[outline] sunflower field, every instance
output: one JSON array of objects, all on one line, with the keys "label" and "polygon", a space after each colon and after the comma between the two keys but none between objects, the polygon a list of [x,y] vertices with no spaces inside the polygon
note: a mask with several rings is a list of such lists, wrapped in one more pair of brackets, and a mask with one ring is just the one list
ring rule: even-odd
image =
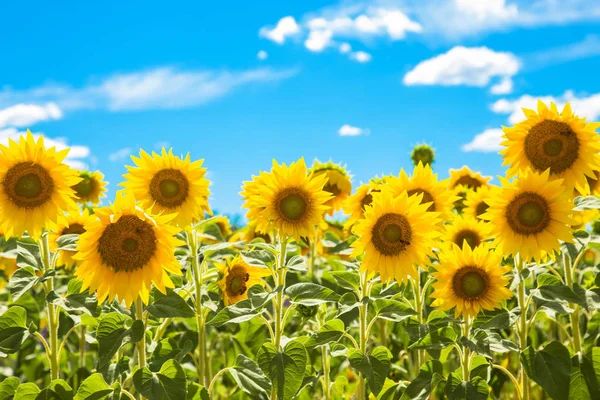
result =
[{"label": "sunflower field", "polygon": [[441,180],[434,171],[434,150],[423,144],[412,149],[413,170],[377,177],[353,189],[349,173],[341,164],[316,162],[308,168],[303,158],[289,164],[273,161],[271,171],[259,171],[240,186],[247,223],[239,227],[223,215],[213,215],[209,205],[210,185],[202,161],[174,155],[172,150],[134,156],[113,199],[100,207],[107,185],[101,172],[75,171],[63,163],[68,152],[45,147],[43,138],[28,133],[0,148],[0,399],[115,400],[300,399],[379,399],[383,400],[468,399],[600,399],[600,277],[600,140],[599,125],[578,117],[568,104],[561,110],[540,101],[536,110],[524,109],[525,120],[505,129],[501,153],[507,173],[497,184],[465,166]]}]

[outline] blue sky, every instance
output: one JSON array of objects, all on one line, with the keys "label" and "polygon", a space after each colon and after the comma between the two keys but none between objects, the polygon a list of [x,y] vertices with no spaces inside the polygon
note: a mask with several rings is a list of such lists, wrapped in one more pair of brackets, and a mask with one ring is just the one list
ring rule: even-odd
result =
[{"label": "blue sky", "polygon": [[272,157],[288,163],[302,156],[310,163],[315,158],[346,163],[357,184],[377,174],[398,173],[400,168],[411,168],[409,154],[413,145],[427,141],[437,149],[436,171],[443,177],[465,164],[488,175],[502,174],[501,159],[497,154],[500,127],[520,120],[520,106],[533,107],[538,96],[561,103],[571,101],[575,112],[596,120],[600,114],[600,2],[579,0],[511,1],[507,0],[390,1],[344,2],[309,1],[131,2],[0,2],[0,41],[3,50],[0,65],[0,142],[27,129],[47,136],[52,144],[73,146],[69,163],[103,171],[113,194],[131,154],[172,146],[176,154],[190,152],[193,158],[204,158],[212,181],[212,207],[224,212],[236,213],[242,203],[238,195],[242,181],[270,165]]}]

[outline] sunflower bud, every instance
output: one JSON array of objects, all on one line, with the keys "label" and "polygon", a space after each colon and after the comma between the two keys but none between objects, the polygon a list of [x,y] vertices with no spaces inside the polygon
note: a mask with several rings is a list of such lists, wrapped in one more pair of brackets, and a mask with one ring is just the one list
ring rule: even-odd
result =
[{"label": "sunflower bud", "polygon": [[411,160],[416,167],[420,161],[424,166],[433,164],[435,160],[435,154],[433,148],[426,144],[421,144],[414,147],[411,156]]},{"label": "sunflower bud", "polygon": [[297,312],[303,317],[306,318],[311,318],[315,316],[317,314],[318,308],[317,306],[308,306],[300,304],[298,304],[296,308]]}]

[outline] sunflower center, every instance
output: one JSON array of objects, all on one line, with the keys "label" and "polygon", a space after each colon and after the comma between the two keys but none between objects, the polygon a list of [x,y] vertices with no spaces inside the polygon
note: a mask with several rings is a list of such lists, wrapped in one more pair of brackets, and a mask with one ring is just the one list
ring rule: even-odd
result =
[{"label": "sunflower center", "polygon": [[189,190],[189,181],[181,171],[174,169],[163,169],[155,174],[150,183],[150,193],[153,199],[160,205],[165,207],[172,208],[179,206],[184,203],[188,196]]},{"label": "sunflower center", "polygon": [[83,225],[78,223],[73,223],[68,226],[68,227],[63,229],[61,233],[61,235],[74,234],[82,234],[86,232]]},{"label": "sunflower center", "polygon": [[245,293],[247,289],[246,283],[250,277],[245,268],[239,266],[235,266],[230,269],[226,279],[226,289],[229,296],[239,296]]},{"label": "sunflower center", "polygon": [[381,216],[374,225],[372,229],[372,243],[377,250],[384,255],[391,256],[399,254],[409,246],[412,238],[412,231],[409,223],[405,216],[399,214],[389,213]]},{"label": "sunflower center", "polygon": [[529,192],[518,194],[508,205],[506,211],[507,222],[514,232],[523,235],[532,235],[543,231],[550,224],[550,215],[548,203],[543,197],[535,193]]},{"label": "sunflower center", "polygon": [[454,243],[461,247],[463,246],[465,240],[472,250],[481,243],[481,239],[479,235],[473,230],[466,229],[461,231],[457,232],[454,238]]},{"label": "sunflower center", "polygon": [[563,122],[548,120],[544,120],[531,128],[524,142],[524,151],[526,156],[536,169],[540,171],[544,171],[549,168],[553,174],[559,174],[572,166],[578,158],[579,148],[579,142],[576,135],[568,124]]},{"label": "sunflower center", "polygon": [[467,175],[460,177],[455,183],[455,187],[461,185],[463,185],[475,190],[479,188],[483,183],[479,180],[468,175]]},{"label": "sunflower center", "polygon": [[477,205],[476,210],[476,216],[478,217],[486,213],[489,207],[484,201],[482,201]]},{"label": "sunflower center", "polygon": [[98,242],[98,251],[103,263],[117,272],[123,271],[128,272],[143,268],[154,256],[157,249],[156,238],[152,225],[133,215],[123,215],[118,221],[107,226],[101,236]]},{"label": "sunflower center", "polygon": [[74,188],[78,196],[83,197],[89,196],[93,191],[94,189],[94,181],[89,177],[83,177],[83,180],[78,183]]},{"label": "sunflower center", "polygon": [[328,183],[323,187],[323,190],[331,194],[335,197],[337,197],[340,193],[341,195],[341,190],[337,185]]},{"label": "sunflower center", "polygon": [[6,173],[3,185],[4,192],[11,201],[19,208],[34,208],[43,205],[51,198],[54,187],[54,182],[48,171],[40,165],[29,162],[22,162],[11,167]]},{"label": "sunflower center", "polygon": [[470,266],[466,266],[459,269],[455,274],[453,278],[453,290],[455,295],[460,298],[466,300],[475,300],[485,295],[489,288],[489,278],[486,272],[482,269]]},{"label": "sunflower center", "polygon": [[432,204],[428,207],[427,211],[435,211],[435,205],[433,196],[427,191],[426,191],[422,189],[413,189],[408,191],[407,192],[408,196],[411,196],[417,194],[423,194],[423,196],[420,204],[428,203]]},{"label": "sunflower center", "polygon": [[309,204],[306,193],[300,189],[287,189],[278,196],[277,204],[280,215],[284,219],[291,222],[299,221],[305,217]]},{"label": "sunflower center", "polygon": [[372,204],[373,198],[372,194],[366,194],[361,201],[362,206],[362,210],[365,211],[366,207],[370,206]]}]

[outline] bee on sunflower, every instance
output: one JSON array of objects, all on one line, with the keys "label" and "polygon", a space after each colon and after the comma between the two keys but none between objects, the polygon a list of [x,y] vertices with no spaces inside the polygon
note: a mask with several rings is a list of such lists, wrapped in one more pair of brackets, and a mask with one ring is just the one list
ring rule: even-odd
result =
[{"label": "bee on sunflower", "polygon": [[189,152],[184,159],[174,155],[172,149],[167,152],[163,147],[160,155],[154,152],[150,155],[141,149],[139,157],[131,156],[135,166],[127,166],[128,173],[123,176],[127,180],[120,185],[131,191],[144,209],[152,209],[153,214],[176,214],[171,223],[183,228],[202,219],[206,213],[212,214],[208,201],[210,183],[206,178],[206,168],[202,168],[203,159],[191,162]]},{"label": "bee on sunflower", "polygon": [[594,171],[600,171],[600,159],[596,156],[600,150],[600,138],[596,131],[600,124],[596,122],[590,123],[586,122],[585,118],[580,118],[573,113],[568,102],[560,113],[554,103],[550,103],[550,108],[538,99],[537,110],[523,109],[526,119],[516,124],[512,127],[503,127],[505,140],[500,144],[506,148],[498,152],[504,157],[503,165],[509,165],[507,176],[510,178],[518,174],[520,170],[531,169],[539,173],[549,170],[551,178],[563,178],[563,184],[570,190],[575,189],[584,196],[590,193],[590,186],[586,177],[596,179]]},{"label": "bee on sunflower", "polygon": [[465,217],[456,215],[450,224],[445,224],[445,232],[442,239],[446,246],[450,247],[453,244],[462,247],[465,241],[473,250],[485,242],[490,236],[490,229],[489,224],[471,217]]},{"label": "bee on sunflower", "polygon": [[351,177],[344,166],[331,162],[323,163],[316,160],[315,161],[310,171],[314,176],[324,175],[328,178],[323,190],[331,194],[332,198],[326,203],[330,208],[327,213],[330,216],[341,209],[344,202],[352,193],[352,188]]},{"label": "bee on sunflower", "polygon": [[[94,219],[94,217],[87,208],[82,211],[76,211],[68,213],[61,217],[59,221],[50,234],[49,238],[50,250],[55,253],[58,246],[58,240],[61,236],[69,234],[76,234],[80,235],[86,232],[85,226]],[[79,263],[73,257],[76,253],[75,251],[67,250],[61,250],[57,258],[56,265],[59,266],[64,266],[66,270],[71,270]]]},{"label": "bee on sunflower", "polygon": [[506,287],[509,283],[509,277],[504,275],[511,270],[508,266],[501,266],[502,258],[502,253],[491,248],[489,244],[484,243],[473,250],[466,242],[460,247],[453,243],[450,248],[440,254],[440,264],[435,267],[436,271],[432,274],[436,281],[432,284],[433,290],[431,297],[435,299],[431,305],[445,311],[454,308],[455,316],[474,317],[482,310],[492,310],[500,307],[502,302],[512,297],[513,293]]},{"label": "bee on sunflower", "polygon": [[0,227],[7,236],[21,236],[26,232],[35,239],[39,238],[44,228],[57,222],[59,216],[66,212],[77,209],[73,187],[81,180],[75,171],[63,163],[69,151],[68,149],[58,151],[55,147],[45,148],[43,136],[36,140],[28,129],[26,135],[21,136],[17,142],[10,138],[8,142],[8,146],[0,145],[0,180],[2,188],[0,192]]},{"label": "bee on sunflower", "polygon": [[505,178],[499,177],[503,188],[495,188],[492,195],[487,201],[489,208],[482,218],[489,221],[494,221],[491,225],[491,235],[494,239],[494,244],[505,253],[514,255],[519,254],[524,261],[534,260],[541,263],[549,256],[554,259],[554,253],[560,251],[560,241],[572,242],[570,227],[572,223],[571,214],[572,205],[569,193],[565,193],[562,179],[550,179],[550,170],[540,173],[528,169],[520,172],[519,176],[512,182]]},{"label": "bee on sunflower", "polygon": [[107,183],[103,180],[104,176],[101,172],[97,171],[92,172],[88,171],[80,171],[79,174],[81,181],[72,187],[75,192],[76,201],[80,204],[84,205],[91,204],[95,206],[99,204],[102,198],[106,197],[105,192],[107,191],[106,187]]},{"label": "bee on sunflower", "polygon": [[405,191],[398,195],[388,188],[382,188],[381,192],[374,195],[372,205],[366,209],[364,217],[354,225],[353,232],[359,238],[351,244],[354,249],[353,256],[357,257],[364,254],[361,271],[367,271],[369,278],[379,273],[382,281],[387,282],[393,279],[403,283],[409,276],[416,276],[417,266],[426,264],[439,235],[437,231],[431,228],[439,223],[439,213],[427,211],[431,203],[422,203],[423,194],[416,194],[411,196]]},{"label": "bee on sunflower", "polygon": [[80,263],[74,275],[82,281],[82,291],[89,288],[90,293],[97,292],[99,302],[112,301],[116,298],[128,307],[139,298],[147,305],[152,284],[163,293],[174,286],[169,274],[182,275],[179,263],[174,256],[175,248],[184,243],[174,237],[179,230],[169,222],[176,216],[171,214],[151,215],[150,210],[137,207],[135,198],[131,192],[119,191],[113,204],[109,206],[96,209],[94,217],[84,225],[85,233],[81,234],[77,248],[77,254],[73,255],[73,259]]},{"label": "bee on sunflower", "polygon": [[217,283],[218,287],[221,289],[225,306],[231,305],[248,298],[248,289],[257,284],[264,286],[263,278],[272,274],[268,269],[251,266],[244,262],[241,257],[237,256],[224,263],[216,263],[218,269],[223,276]]},{"label": "bee on sunflower", "polygon": [[485,200],[491,196],[491,192],[492,186],[482,186],[476,191],[470,190],[466,192],[464,202],[463,212],[465,216],[479,220],[482,220],[481,216],[486,212],[489,207]]},{"label": "bee on sunflower", "polygon": [[270,173],[261,175],[262,185],[256,185],[253,189],[256,193],[241,192],[246,199],[243,207],[250,210],[248,217],[253,218],[252,222],[263,231],[270,231],[267,226],[276,229],[283,237],[292,237],[298,242],[301,237],[311,238],[315,236],[315,227],[321,223],[325,214],[329,209],[327,203],[333,196],[323,189],[327,181],[327,176],[322,174],[317,176],[308,173],[304,159],[291,163],[288,167],[285,163],[279,164],[273,160],[273,167]]}]

